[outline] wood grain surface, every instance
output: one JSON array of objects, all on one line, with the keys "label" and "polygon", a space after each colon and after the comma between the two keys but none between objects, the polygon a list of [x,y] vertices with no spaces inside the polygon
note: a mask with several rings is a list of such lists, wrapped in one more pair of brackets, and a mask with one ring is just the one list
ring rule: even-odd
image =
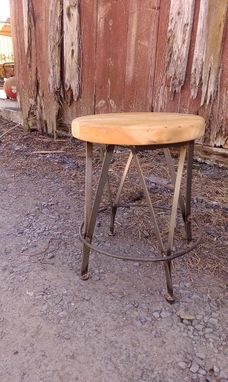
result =
[{"label": "wood grain surface", "polygon": [[161,113],[139,112],[137,113],[115,113],[85,116],[74,119],[72,123],[72,133],[74,137],[84,141],[106,144],[133,145],[167,144],[172,143],[184,142],[197,139],[204,135],[205,123],[203,118],[199,116],[187,114],[169,113]]}]

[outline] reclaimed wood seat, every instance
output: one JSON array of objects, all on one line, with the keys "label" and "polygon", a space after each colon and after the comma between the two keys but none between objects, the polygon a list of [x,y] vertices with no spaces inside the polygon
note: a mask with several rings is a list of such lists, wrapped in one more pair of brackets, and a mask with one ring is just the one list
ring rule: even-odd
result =
[{"label": "reclaimed wood seat", "polygon": [[205,122],[203,118],[199,116],[188,114],[145,112],[135,112],[131,113],[117,113],[93,115],[85,116],[74,119],[72,123],[72,135],[81,140],[94,143],[117,145],[158,145],[178,143],[192,141],[203,136],[205,129]]}]

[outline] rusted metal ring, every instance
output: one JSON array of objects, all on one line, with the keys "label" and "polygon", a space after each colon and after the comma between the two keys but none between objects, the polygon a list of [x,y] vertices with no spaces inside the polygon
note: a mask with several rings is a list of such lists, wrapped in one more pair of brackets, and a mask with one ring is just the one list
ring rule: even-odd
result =
[{"label": "rusted metal ring", "polygon": [[[151,263],[170,261],[182,256],[190,252],[196,248],[199,244],[202,238],[203,233],[196,219],[192,217],[192,221],[194,221],[198,228],[199,232],[199,234],[198,238],[194,244],[193,244],[188,248],[178,251],[172,252],[172,255],[168,256],[164,255],[163,257],[156,257],[148,259],[135,257],[127,257],[113,254],[109,252],[100,249],[96,246],[93,245],[89,243],[85,240],[83,232],[84,222],[81,225],[79,231],[79,235],[80,241],[86,245],[89,248],[93,250],[102,255],[109,257],[127,261],[142,262],[146,262]],[[101,212],[105,209],[103,209],[98,212]]]}]

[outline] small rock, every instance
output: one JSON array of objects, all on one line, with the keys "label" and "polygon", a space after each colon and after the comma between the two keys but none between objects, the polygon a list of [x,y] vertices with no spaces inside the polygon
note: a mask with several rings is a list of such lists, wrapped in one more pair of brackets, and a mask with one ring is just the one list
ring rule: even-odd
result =
[{"label": "small rock", "polygon": [[58,315],[61,317],[67,317],[67,312],[65,311],[61,311]]},{"label": "small rock", "polygon": [[197,358],[204,360],[205,358],[205,354],[202,352],[197,352],[196,354]]},{"label": "small rock", "polygon": [[148,320],[144,317],[140,317],[139,320],[142,325],[145,325],[147,321]]},{"label": "small rock", "polygon": [[55,257],[55,253],[49,253],[47,257],[49,259],[53,259]]},{"label": "small rock", "polygon": [[28,247],[26,246],[24,247],[22,247],[21,252],[22,253],[23,253],[28,250]]},{"label": "small rock", "polygon": [[214,333],[206,333],[205,336],[206,339],[217,340],[218,340],[218,338],[215,334],[214,336]]},{"label": "small rock", "polygon": [[160,317],[160,315],[158,311],[154,312],[153,311],[153,316],[157,319],[161,318]]},{"label": "small rock", "polygon": [[132,304],[131,305],[136,308],[137,308],[139,307],[139,303],[135,301],[134,301],[130,303]]},{"label": "small rock", "polygon": [[191,321],[189,320],[184,319],[183,321],[183,325],[184,324],[188,326],[189,326],[191,325]]},{"label": "small rock", "polygon": [[197,373],[199,369],[199,365],[195,362],[193,362],[190,368],[190,371],[193,373]]},{"label": "small rock", "polygon": [[89,296],[85,296],[82,298],[86,301],[90,301],[91,299],[91,297]]},{"label": "small rock", "polygon": [[220,371],[220,370],[216,365],[213,367],[213,369],[216,377],[219,373]]},{"label": "small rock", "polygon": [[181,320],[193,321],[196,317],[192,314],[188,313],[189,312],[182,310],[184,309],[181,309],[176,313],[178,317],[179,316]]},{"label": "small rock", "polygon": [[207,374],[205,370],[201,368],[200,368],[198,372],[200,375],[205,376]]},{"label": "small rock", "polygon": [[209,319],[207,324],[210,326],[214,326],[218,324],[218,320],[215,318],[211,318]]},{"label": "small rock", "polygon": [[206,327],[205,329],[205,333],[212,333],[213,331],[213,329],[211,328]]},{"label": "small rock", "polygon": [[199,324],[198,324],[194,326],[196,330],[201,331],[203,330],[203,325]]},{"label": "small rock", "polygon": [[150,236],[149,232],[145,230],[143,232],[144,237],[147,238]]},{"label": "small rock", "polygon": [[33,296],[34,292],[32,291],[26,291],[26,294],[30,296],[31,298]]},{"label": "small rock", "polygon": [[62,336],[65,340],[70,340],[71,339],[71,335],[67,333],[63,333]]},{"label": "small rock", "polygon": [[178,364],[179,367],[183,370],[185,370],[187,367],[188,366],[186,362],[180,361]]},{"label": "small rock", "polygon": [[45,303],[41,308],[42,313],[43,312],[47,311],[48,307],[47,303],[46,305]]},{"label": "small rock", "polygon": [[191,300],[200,300],[200,296],[196,294],[194,294],[191,296]]},{"label": "small rock", "polygon": [[171,312],[166,311],[162,311],[160,315],[161,315],[162,318],[166,318],[171,316]]},{"label": "small rock", "polygon": [[214,318],[218,318],[219,317],[219,313],[217,312],[212,312],[212,317]]}]

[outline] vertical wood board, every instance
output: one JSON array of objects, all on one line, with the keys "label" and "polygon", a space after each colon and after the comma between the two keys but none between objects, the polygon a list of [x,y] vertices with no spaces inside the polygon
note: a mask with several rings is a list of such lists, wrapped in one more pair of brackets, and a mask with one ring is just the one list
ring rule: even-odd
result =
[{"label": "vertical wood board", "polygon": [[80,2],[80,13],[81,35],[81,77],[80,96],[76,102],[74,102],[70,105],[65,102],[64,103],[62,108],[63,118],[68,123],[77,116],[89,114],[93,114],[95,110],[95,82],[96,60],[96,47],[97,25],[97,0],[84,0]]},{"label": "vertical wood board", "polygon": [[171,0],[168,29],[167,34],[168,42],[167,59],[167,66],[166,71],[167,75],[170,79],[170,86],[172,92],[179,92],[184,83],[185,79],[191,36],[194,12],[195,0],[190,0],[186,1],[180,0]]},{"label": "vertical wood board", "polygon": [[49,88],[51,93],[56,94],[61,93],[62,89],[61,88],[61,80],[60,76],[61,70],[61,57],[62,35],[62,0],[50,0],[49,15],[49,32],[47,37],[48,39],[48,60],[49,82]]},{"label": "vertical wood board", "polygon": [[207,31],[207,41],[205,50],[203,67],[202,80],[203,84],[202,87],[202,91],[201,106],[205,101],[208,105],[210,101],[214,96],[217,90],[218,78],[218,74],[221,57],[222,45],[223,38],[225,26],[225,22],[227,21],[227,8],[228,4],[227,0],[220,0],[215,2],[214,0],[208,0],[208,8]]},{"label": "vertical wood board", "polygon": [[81,57],[80,48],[81,50],[80,33],[80,21],[79,4],[79,0],[63,0],[63,23],[64,45],[64,84],[67,95],[68,102],[71,104],[72,100],[77,101],[80,93],[80,87]]},{"label": "vertical wood board", "polygon": [[199,17],[198,19],[197,32],[195,44],[193,60],[191,72],[191,94],[192,98],[196,98],[199,90],[200,81],[202,77],[203,63],[206,47],[207,30],[208,8],[208,0],[201,0],[200,3]]},{"label": "vertical wood board", "polygon": [[98,113],[122,111],[123,105],[122,107],[123,100],[126,60],[127,40],[127,28],[128,20],[129,0],[118,2],[110,0],[98,0],[97,15],[97,28],[96,51],[95,91],[95,112]]},{"label": "vertical wood board", "polygon": [[154,81],[155,61],[157,46],[158,23],[159,19],[160,0],[144,0],[143,5],[139,2],[131,0],[130,4],[128,20],[127,43],[126,71],[125,78],[124,101],[124,111],[150,111],[152,107],[152,98]]}]

